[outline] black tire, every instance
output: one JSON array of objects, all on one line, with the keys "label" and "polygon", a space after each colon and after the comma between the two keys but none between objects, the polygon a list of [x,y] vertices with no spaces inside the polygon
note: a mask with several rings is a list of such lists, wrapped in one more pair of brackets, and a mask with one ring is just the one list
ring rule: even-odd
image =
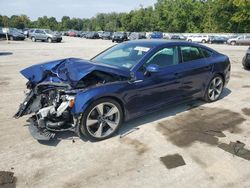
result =
[{"label": "black tire", "polygon": [[[121,106],[116,100],[109,98],[104,98],[97,100],[92,103],[92,104],[88,106],[84,113],[82,115],[80,122],[79,132],[88,139],[92,141],[100,141],[111,137],[118,131],[121,124],[122,124],[124,115],[123,116],[123,111]],[[111,103],[116,106],[119,112],[120,116],[119,121],[117,126],[113,131],[112,129],[112,133],[102,137],[96,137],[92,135],[94,134],[90,132],[87,127],[87,119],[88,117],[96,106],[103,103]]]},{"label": "black tire", "polygon": [[31,39],[33,42],[37,42],[36,41],[35,37],[31,37]]},{"label": "black tire", "polygon": [[[209,82],[209,83],[206,89],[205,94],[203,98],[204,101],[209,102],[209,103],[214,102],[218,100],[220,99],[218,98],[220,98],[224,88],[224,78],[223,80],[222,76],[216,74]],[[208,95],[210,95],[209,93],[210,87],[214,79],[218,79],[217,78],[221,80],[222,84],[222,86],[220,94],[214,99],[210,99],[212,98]]]},{"label": "black tire", "polygon": [[191,38],[190,40],[189,38],[188,42],[192,42]]},{"label": "black tire", "polygon": [[205,41],[204,39],[200,42],[205,43],[206,43],[206,39]]},{"label": "black tire", "polygon": [[231,41],[230,44],[232,45],[236,45],[236,41]]},{"label": "black tire", "polygon": [[48,38],[47,41],[50,43],[52,43],[52,38]]}]

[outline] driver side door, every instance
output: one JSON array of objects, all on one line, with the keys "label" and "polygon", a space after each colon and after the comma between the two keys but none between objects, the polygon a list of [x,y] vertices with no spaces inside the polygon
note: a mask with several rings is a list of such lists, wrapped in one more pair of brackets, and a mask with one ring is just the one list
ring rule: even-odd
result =
[{"label": "driver side door", "polygon": [[[165,47],[160,49],[149,58],[143,66],[139,69],[137,75],[142,74],[142,80],[136,80],[130,84],[130,88],[127,94],[127,98],[128,104],[127,108],[134,117],[139,116],[149,112],[154,111],[168,104],[178,100],[181,96],[179,89],[181,84],[181,80],[176,73],[176,69],[180,66],[179,61],[178,47],[174,46],[175,47]],[[159,67],[159,72],[147,72],[147,67],[150,65],[155,65]]]}]

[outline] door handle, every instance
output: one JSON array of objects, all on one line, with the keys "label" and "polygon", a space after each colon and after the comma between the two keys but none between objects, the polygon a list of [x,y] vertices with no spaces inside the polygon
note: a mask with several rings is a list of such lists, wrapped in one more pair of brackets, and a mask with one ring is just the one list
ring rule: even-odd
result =
[{"label": "door handle", "polygon": [[210,70],[211,69],[211,65],[209,65],[205,67],[205,70]]}]

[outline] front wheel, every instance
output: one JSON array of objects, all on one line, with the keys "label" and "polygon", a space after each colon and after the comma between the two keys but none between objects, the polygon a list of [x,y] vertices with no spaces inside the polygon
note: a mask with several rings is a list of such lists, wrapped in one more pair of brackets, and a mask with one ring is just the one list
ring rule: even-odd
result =
[{"label": "front wheel", "polygon": [[235,41],[231,41],[230,44],[234,46],[235,44],[236,46],[236,42]]},{"label": "front wheel", "polygon": [[52,39],[50,38],[49,38],[46,40],[50,43],[52,43]]},{"label": "front wheel", "polygon": [[35,37],[33,37],[30,39],[34,42],[36,42],[36,41]]},{"label": "front wheel", "polygon": [[106,139],[112,137],[118,130],[123,120],[123,114],[122,109],[119,103],[116,101],[112,99],[107,98],[105,99],[101,99],[94,102],[89,106],[83,114],[81,120],[80,128],[80,132],[89,139],[92,140],[98,141]]},{"label": "front wheel", "polygon": [[222,93],[224,86],[224,81],[222,77],[218,75],[216,75],[209,83],[205,94],[204,99],[207,102],[213,102],[218,100]]}]

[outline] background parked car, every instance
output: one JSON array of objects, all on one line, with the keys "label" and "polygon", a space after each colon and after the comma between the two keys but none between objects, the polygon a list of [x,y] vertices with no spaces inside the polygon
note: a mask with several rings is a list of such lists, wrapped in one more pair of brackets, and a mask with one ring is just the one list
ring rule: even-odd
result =
[{"label": "background parked car", "polygon": [[[25,35],[18,30],[14,28],[9,28],[9,32],[7,34],[8,40],[23,40],[25,39]],[[6,33],[3,32],[3,28],[0,28],[0,38],[2,39],[6,39]]]},{"label": "background parked car", "polygon": [[67,36],[74,37],[78,36],[77,35],[77,32],[75,31],[71,31],[73,30],[69,31],[68,32]]},{"label": "background parked car", "polygon": [[126,32],[116,32],[113,34],[112,41],[113,42],[123,42],[128,40],[128,37]]},{"label": "background parked car", "polygon": [[99,34],[96,32],[88,32],[85,37],[85,38],[90,39],[99,39]]},{"label": "background parked car", "polygon": [[146,37],[145,33],[132,32],[129,36],[128,39],[131,40],[145,39],[146,39]]},{"label": "background parked car", "polygon": [[186,40],[187,39],[184,35],[178,34],[180,35],[177,34],[175,34],[171,36],[170,39],[173,40]]},{"label": "background parked car", "polygon": [[79,37],[84,38],[85,38],[85,37],[87,33],[86,31],[82,31],[79,33]]},{"label": "background parked car", "polygon": [[214,43],[218,44],[222,44],[227,43],[228,38],[227,37],[219,36],[209,36],[209,38],[208,43],[213,44]]},{"label": "background parked car", "polygon": [[54,42],[61,42],[62,40],[62,36],[59,34],[57,34],[48,29],[35,29],[31,34],[30,32],[30,37],[33,42],[36,42],[38,40],[44,41],[48,41],[49,43]]},{"label": "background parked car", "polygon": [[163,33],[161,32],[156,31],[154,32],[150,35],[150,39],[163,39]]},{"label": "background parked car", "polygon": [[250,43],[250,35],[241,35],[243,36],[239,36],[235,38],[232,38],[228,39],[227,43],[231,45],[238,45],[236,44],[241,45],[239,44],[244,45],[249,45]]},{"label": "background parked car", "polygon": [[209,38],[209,36],[207,35],[192,35],[187,37],[187,41],[191,42],[206,43],[208,42]]},{"label": "background parked car", "polygon": [[111,32],[104,32],[101,36],[102,39],[107,40],[111,40],[112,38],[113,33]]},{"label": "background parked car", "polygon": [[250,69],[250,46],[247,51],[245,56],[244,57],[242,61],[243,67],[246,69]]}]

